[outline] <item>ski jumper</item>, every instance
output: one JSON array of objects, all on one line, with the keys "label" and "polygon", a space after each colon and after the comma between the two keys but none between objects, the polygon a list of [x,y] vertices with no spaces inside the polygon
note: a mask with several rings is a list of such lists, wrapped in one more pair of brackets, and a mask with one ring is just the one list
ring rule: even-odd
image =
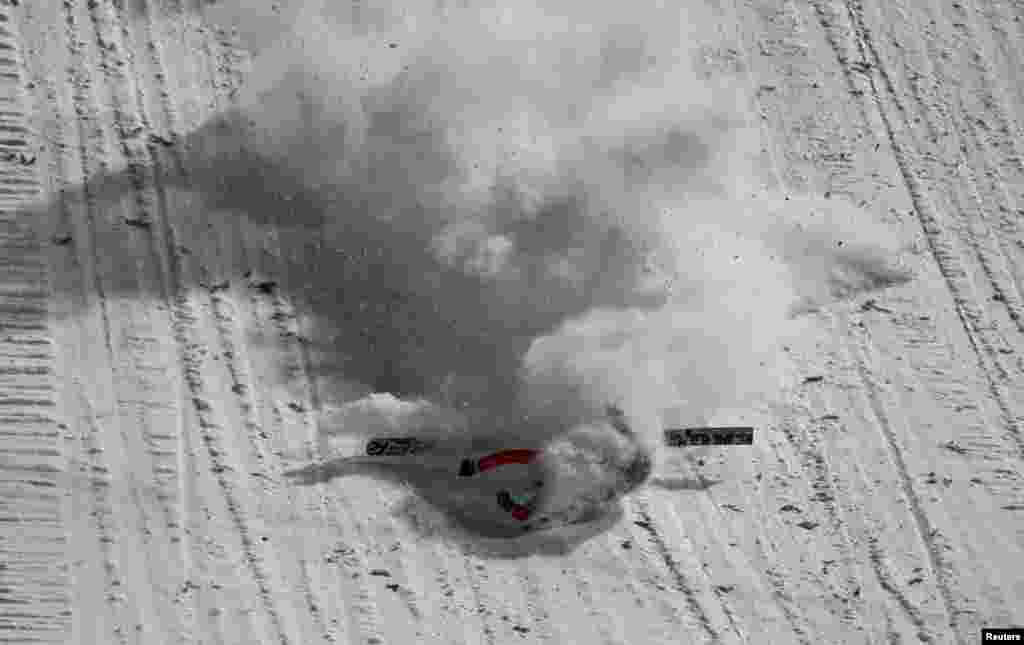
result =
[{"label": "ski jumper", "polygon": [[[529,464],[535,460],[541,451],[530,449],[512,449],[497,452],[474,461],[469,459],[462,460],[459,476],[471,476],[479,472],[483,472],[507,464]],[[497,500],[500,507],[508,512],[516,519],[522,521],[528,520],[534,509],[531,503],[538,499],[539,494],[527,495],[515,495],[506,490],[502,490],[497,493]]]}]

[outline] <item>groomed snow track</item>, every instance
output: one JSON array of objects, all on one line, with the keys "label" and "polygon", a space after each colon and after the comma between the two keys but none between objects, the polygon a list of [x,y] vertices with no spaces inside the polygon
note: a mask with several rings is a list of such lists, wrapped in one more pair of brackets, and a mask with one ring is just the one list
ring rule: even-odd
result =
[{"label": "groomed snow track", "polygon": [[217,214],[192,188],[211,185],[209,160],[245,154],[231,140],[194,136],[201,122],[227,109],[244,76],[245,57],[204,18],[202,0],[4,0],[0,5],[0,643],[222,644],[589,643],[605,644],[974,643],[983,627],[1024,626],[1024,146],[1024,5],[1010,0],[724,0],[713,5],[726,47],[704,53],[705,72],[741,71],[752,90],[748,120],[765,134],[764,166],[782,190],[828,193],[879,212],[917,242],[916,282],[875,295],[875,306],[844,306],[817,314],[817,352],[794,357],[807,375],[826,375],[801,385],[755,447],[723,452],[707,466],[722,483],[688,488],[650,486],[626,501],[623,519],[567,554],[544,548],[526,554],[439,539],[434,517],[398,490],[358,477],[340,486],[290,487],[281,474],[316,449],[326,340],[316,338],[306,274],[293,261],[317,243],[286,227]]}]

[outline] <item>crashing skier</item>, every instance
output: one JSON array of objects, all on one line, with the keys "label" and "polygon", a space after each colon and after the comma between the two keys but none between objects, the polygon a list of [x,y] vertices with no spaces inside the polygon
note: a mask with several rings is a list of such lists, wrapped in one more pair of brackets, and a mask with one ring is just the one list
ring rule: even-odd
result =
[{"label": "crashing skier", "polygon": [[[526,442],[516,446],[514,437],[467,438],[449,434],[432,438],[425,436],[375,436],[365,444],[361,454],[337,458],[286,473],[291,477],[311,483],[346,474],[368,473],[381,474],[412,485],[430,502],[487,534],[509,536],[534,530],[590,522],[606,514],[620,498],[643,484],[651,474],[653,461],[650,451],[634,433],[620,408],[607,405],[605,418],[581,425],[541,443]],[[664,440],[667,445],[750,443],[750,428],[666,430]]]}]

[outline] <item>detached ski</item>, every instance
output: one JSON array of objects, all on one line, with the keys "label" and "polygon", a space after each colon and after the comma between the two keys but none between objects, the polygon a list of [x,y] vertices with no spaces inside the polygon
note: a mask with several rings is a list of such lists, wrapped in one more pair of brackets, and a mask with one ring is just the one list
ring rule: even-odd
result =
[{"label": "detached ski", "polygon": [[414,437],[376,437],[369,440],[365,446],[365,455],[370,456],[403,456],[420,454],[434,447],[436,443],[432,441],[419,439]]},{"label": "detached ski", "polygon": [[702,427],[700,428],[673,428],[664,430],[664,442],[668,447],[720,445],[753,445],[754,427]]}]

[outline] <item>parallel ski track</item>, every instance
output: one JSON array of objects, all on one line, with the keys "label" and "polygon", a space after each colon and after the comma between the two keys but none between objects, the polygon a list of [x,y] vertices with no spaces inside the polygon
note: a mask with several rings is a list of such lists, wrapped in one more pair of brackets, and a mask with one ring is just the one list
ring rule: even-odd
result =
[{"label": "parallel ski track", "polygon": [[[135,194],[136,217],[147,238],[144,246],[149,247],[158,267],[162,291],[173,316],[172,322],[188,397],[199,424],[200,435],[216,481],[228,513],[238,534],[245,563],[262,600],[262,605],[276,642],[287,643],[292,642],[271,591],[273,583],[267,564],[267,547],[256,540],[249,522],[245,491],[234,476],[234,465],[239,461],[229,448],[230,439],[225,434],[223,415],[211,401],[204,375],[204,345],[201,331],[203,303],[190,293],[185,282],[190,269],[177,248],[179,236],[170,217],[165,194],[158,182],[162,169],[152,146],[139,141],[139,136],[151,132],[150,118],[146,113],[142,85],[132,85],[123,72],[109,73],[114,69],[135,63],[123,34],[114,26],[119,22],[116,8],[103,3],[90,3],[89,14],[99,46],[101,67],[108,72],[106,76],[116,120],[114,130],[120,137],[119,142],[128,162],[128,172]],[[164,268],[161,256],[169,259]]]},{"label": "parallel ski track", "polygon": [[[864,623],[863,600],[856,600],[860,590],[860,580],[858,576],[859,560],[856,549],[851,538],[848,519],[853,508],[849,501],[849,492],[845,490],[842,480],[837,476],[830,464],[820,431],[816,429],[810,419],[801,423],[795,419],[784,421],[780,429],[786,437],[790,448],[795,452],[804,476],[809,480],[814,494],[809,500],[821,504],[831,534],[838,537],[838,544],[833,543],[840,559],[843,574],[840,589],[842,595],[848,602],[848,606],[837,618],[852,629]],[[822,582],[822,593],[830,591],[826,584]],[[799,428],[806,423],[802,433]]]},{"label": "parallel ski track", "polygon": [[[912,622],[919,627],[923,626],[920,610],[910,604],[905,595],[896,588],[892,582],[891,577],[882,565],[884,561],[877,542],[871,542],[871,559],[876,576],[885,588],[903,608]],[[821,484],[828,484],[827,476],[827,466],[822,452],[815,455],[804,455],[813,458],[804,465],[814,467],[808,472],[815,484],[816,489]],[[827,23],[823,21],[823,25],[833,48],[838,49]],[[935,638],[919,629],[919,635],[922,639]],[[844,523],[841,518],[833,519],[833,524],[838,528]],[[790,432],[790,438],[796,448],[800,445],[799,441]],[[829,511],[832,517],[836,518],[834,508]],[[844,71],[849,79],[849,69],[844,66]],[[929,544],[925,544],[930,553],[934,553]],[[896,638],[890,627],[890,638]],[[820,467],[825,467],[825,471],[821,471]],[[940,576],[940,588],[943,582]],[[868,122],[865,115],[864,121]],[[816,449],[812,451],[817,453]]]},{"label": "parallel ski track", "polygon": [[[916,213],[921,223],[936,262],[956,305],[958,316],[993,392],[1005,415],[1007,403],[1000,398],[996,383],[996,375],[989,369],[976,338],[977,328],[968,321],[977,320],[965,314],[971,288],[959,281],[965,274],[959,263],[959,257],[945,238],[943,229],[925,199],[925,190],[910,171],[905,150],[897,139],[883,96],[873,75],[867,75],[872,97],[883,123]],[[871,412],[883,437],[913,518],[918,538],[927,555],[944,608],[945,619],[956,635],[958,644],[965,642],[961,631],[957,630],[957,607],[952,595],[950,569],[935,538],[936,534],[916,492],[901,449],[876,383],[868,369],[865,356],[867,346],[853,341],[854,358],[859,379],[865,387]],[[850,89],[855,89],[857,84],[850,69],[851,62],[832,33],[851,25],[861,60],[878,74],[890,99],[903,116],[903,126],[909,131],[911,127],[862,15],[863,11],[859,3],[847,3],[845,16],[850,21],[837,24],[844,16],[830,16],[819,2],[815,8],[823,29],[830,34],[829,42],[833,47]],[[894,597],[919,630],[925,629],[919,612],[896,587],[883,568],[877,542],[869,544],[872,565],[883,588]],[[923,638],[927,633],[922,631],[918,636]],[[922,110],[927,118],[928,110]]]},{"label": "parallel ski track", "polygon": [[[943,229],[925,201],[923,188],[909,169],[905,151],[898,142],[877,84],[871,76],[870,86],[910,195],[936,261],[956,304],[956,310],[971,346],[978,358],[979,368],[989,384],[989,391],[999,408],[1005,425],[1015,442],[1017,455],[1021,455],[1022,443],[1019,429],[1000,381],[1008,378],[1008,372],[1001,364],[991,342],[984,335],[990,326],[983,322],[983,311],[974,303],[969,301],[970,287],[962,282],[965,273],[959,264],[959,257],[941,237]],[[933,537],[934,532],[915,492],[895,437],[878,396],[877,388],[870,379],[863,358],[858,358],[858,369],[868,389],[872,410],[888,444],[891,456],[899,471],[905,495],[910,503],[920,538],[927,551],[945,609],[947,619],[959,642],[964,642],[964,628],[958,625],[959,611],[953,598],[949,567]],[[862,56],[870,56],[889,98],[903,117],[903,126],[908,133],[911,125],[880,56],[863,21],[862,8],[859,4],[848,6],[848,14],[858,36],[858,45]],[[929,119],[929,113],[921,96],[916,96],[926,123],[936,133]],[[995,281],[991,271],[986,271],[990,283]],[[1011,319],[1015,319],[1015,312],[1010,310]],[[990,367],[987,357],[995,364]],[[977,257],[982,253],[975,248]],[[954,130],[961,131],[954,123]]]},{"label": "parallel ski track", "polygon": [[[926,546],[950,626],[960,644],[966,643],[965,627],[959,623],[961,615],[953,596],[950,566],[942,554],[941,547],[933,538],[933,530],[913,490],[912,484],[879,397],[877,387],[871,380],[862,358],[859,364],[879,424],[890,446],[894,462],[898,466],[905,493],[911,506],[922,543]],[[951,277],[955,272],[943,267],[943,258],[936,253],[936,259],[947,278],[947,285],[954,297],[972,345],[977,353],[980,367],[989,385],[989,391],[1001,411],[1006,430],[1010,432],[1020,457],[1024,459],[1024,441],[1004,389],[999,381],[1006,378],[1006,371],[999,362],[998,356],[982,330],[990,328],[983,317],[983,310],[974,303],[964,304],[970,292],[960,293],[960,287]],[[890,99],[903,116],[905,129],[912,130],[887,71],[864,22],[863,11],[858,2],[848,5],[850,17],[857,31],[862,54],[870,54]],[[872,90],[884,118],[892,146],[898,156],[902,157],[902,150],[889,123],[878,87],[871,79]],[[910,194],[915,197],[921,195],[923,189],[901,160],[900,164]],[[924,227],[931,216],[925,217],[921,205],[915,205]],[[927,119],[928,112],[921,103],[923,113]],[[972,329],[967,323],[968,318],[974,324]],[[990,367],[986,357],[995,365]]]},{"label": "parallel ski track", "polygon": [[[186,518],[181,509],[183,501],[179,485],[186,465],[182,457],[184,441],[179,433],[166,430],[181,419],[181,388],[171,366],[163,364],[172,324],[165,316],[134,313],[122,322],[124,332],[119,363],[125,366],[122,387],[134,386],[143,400],[129,402],[121,392],[114,394],[123,413],[121,422],[138,431],[121,431],[125,454],[142,457],[131,460],[132,477],[126,481],[142,517],[141,537],[136,541],[147,563],[144,575],[134,574],[133,596],[148,609],[137,638],[146,638],[148,629],[165,629],[185,641],[194,639],[195,625],[190,613],[158,601],[161,596],[180,594],[192,566],[184,535]],[[124,210],[126,222],[132,225],[132,252],[144,258],[137,284],[138,292],[167,302],[168,260],[162,255],[158,237],[151,232],[160,204],[160,195],[153,180],[152,151],[148,146],[151,124],[145,109],[144,77],[140,68],[147,59],[138,52],[156,56],[155,46],[140,46],[121,5],[97,3],[87,7],[107,90],[114,99],[114,118],[110,125],[118,140],[109,157],[117,168],[127,163],[125,172],[131,198]],[[156,515],[149,514],[147,504],[137,498],[142,487],[155,489]],[[103,173],[85,180],[106,181]],[[135,406],[135,415],[128,418],[128,406]],[[167,567],[169,555],[177,566]]]},{"label": "parallel ski track", "polygon": [[[99,416],[86,394],[83,381],[76,380],[66,400],[81,411],[84,420],[78,424],[80,459],[89,477],[89,505],[101,563],[99,568],[109,620],[96,622],[94,617],[75,615],[75,633],[82,634],[103,628],[110,631],[102,637],[120,643],[130,643],[137,625],[154,612],[145,599],[131,597],[125,591],[125,583],[130,579],[125,562],[135,560],[125,555],[132,549],[127,543],[136,536],[124,534],[129,520],[119,513],[116,495],[112,492],[114,456],[121,451],[119,428],[120,419]],[[68,67],[74,109],[79,116],[74,132],[77,143],[76,158],[69,159],[67,169],[78,181],[106,168],[107,147],[102,137],[104,129],[89,73],[79,62],[87,55],[88,43],[80,34],[86,28],[81,15],[64,5],[64,36],[69,58],[79,63]],[[102,363],[110,372],[113,384],[117,382],[115,336],[113,318],[108,303],[106,287],[100,274],[100,222],[96,214],[104,211],[97,196],[86,188],[68,202],[60,205],[72,218],[85,220],[85,233],[75,244],[76,263],[83,269],[83,286],[97,295],[98,323],[103,340]],[[139,502],[135,493],[132,501]]]},{"label": "parallel ski track", "polygon": [[648,502],[640,496],[635,496],[632,501],[639,521],[635,524],[642,529],[651,546],[651,555],[665,570],[675,591],[682,594],[683,604],[709,642],[717,644],[722,642],[722,637],[712,623],[710,618],[700,603],[690,581],[686,577],[673,557],[670,550],[653,519]]},{"label": "parallel ski track", "polygon": [[645,587],[650,595],[652,586],[657,593],[652,596],[666,629],[686,633],[702,642],[713,642],[713,636],[702,625],[702,609],[698,606],[687,606],[687,598],[679,599],[672,575],[648,530],[639,526],[637,522],[644,523],[642,510],[636,506],[637,497],[633,496],[627,499],[627,516],[634,516],[638,519],[632,521],[632,526],[627,527],[631,542],[636,548],[632,549],[629,557],[622,557],[627,567],[633,574],[628,584],[635,589],[634,595],[641,596]]},{"label": "parallel ski track", "polygon": [[[781,428],[800,461],[804,477],[810,481],[815,494],[812,499],[821,502],[831,531],[841,539],[837,547],[842,563],[842,568],[845,573],[841,589],[845,598],[852,601],[838,618],[854,628],[863,618],[863,600],[860,596],[859,578],[855,573],[859,567],[859,559],[848,529],[850,513],[865,513],[867,509],[856,509],[851,504],[842,479],[837,477],[827,458],[823,437],[814,422],[793,419],[783,423]],[[935,638],[926,627],[921,611],[894,582],[885,564],[886,559],[879,540],[871,538],[868,545],[871,570],[880,586],[893,600],[913,627],[922,642],[933,642]],[[851,94],[858,96],[850,68],[842,57],[840,47],[831,25],[824,19],[821,4],[815,4],[818,22],[823,32],[823,40],[837,53],[839,65]],[[829,159],[845,160],[853,159],[854,151],[842,143],[847,138],[836,135],[829,149]],[[844,176],[857,170],[845,163],[830,162],[830,182],[841,182]],[[891,641],[899,638],[891,617],[886,617],[887,638]],[[792,12],[793,29],[808,32],[800,23],[799,12]],[[871,121],[865,108],[857,105],[863,123],[866,127]],[[839,145],[839,152],[835,153],[835,145]]]},{"label": "parallel ski track", "polygon": [[[806,477],[811,480],[815,494],[810,500],[822,503],[831,528],[842,540],[838,548],[846,571],[844,591],[860,597],[860,579],[851,573],[861,566],[860,555],[854,547],[849,534],[849,517],[858,512],[866,527],[868,564],[876,582],[890,598],[915,631],[915,637],[922,643],[936,642],[936,638],[925,622],[922,610],[908,596],[906,588],[897,582],[887,563],[889,559],[880,538],[888,527],[868,509],[854,505],[842,478],[837,476],[827,459],[821,431],[808,419],[801,424],[795,420],[784,422],[783,429],[791,444],[800,452]],[[863,599],[841,617],[852,626],[864,620]],[[892,616],[886,615],[886,640],[898,643],[900,637]],[[920,521],[925,517],[912,512],[915,521]],[[799,432],[797,426],[807,424],[803,432]],[[917,498],[912,490],[911,507]],[[925,550],[930,553],[929,545],[926,539]],[[792,422],[794,427],[785,427]]]},{"label": "parallel ski track", "polygon": [[[80,192],[84,198],[84,212],[78,212],[86,217],[86,226],[75,227],[73,222],[68,222],[68,230],[76,229],[85,231],[84,239],[74,240],[76,250],[86,252],[89,256],[82,264],[88,267],[91,278],[86,289],[95,290],[102,320],[101,324],[112,366],[116,361],[105,286],[96,269],[98,265],[98,236],[97,221],[92,214],[112,206],[100,202],[90,188],[87,180],[91,176],[103,175],[109,169],[107,148],[102,142],[89,140],[90,136],[105,129],[98,116],[102,112],[96,106],[95,93],[91,91],[92,85],[87,79],[87,70],[79,65],[71,70],[73,84],[78,84],[75,96],[78,121],[79,143],[78,155],[81,170],[77,180],[83,183],[81,188],[74,187],[70,192]],[[145,606],[145,619],[128,621],[128,616],[115,617],[115,623],[111,628],[119,642],[125,642],[138,637],[144,622],[153,623],[154,610],[149,604],[150,596],[145,592],[132,594],[129,602],[124,592],[108,593],[110,603],[126,603]],[[80,62],[87,56],[86,42],[78,33],[92,31],[101,39],[96,15],[91,15],[83,21],[83,15],[74,13],[71,6],[65,5],[66,40],[70,50],[70,58]],[[121,557],[108,554],[106,567],[110,573],[108,584],[123,588],[125,582],[136,582],[135,588],[145,588],[138,581],[164,569],[150,565],[133,567],[134,573],[126,575],[119,573]],[[175,459],[175,449],[161,450],[159,436],[149,436],[150,454],[155,461],[164,460],[163,464],[151,464],[152,472],[143,476],[148,480],[160,481]],[[170,528],[181,524],[171,504],[175,494],[165,488],[158,493],[157,498],[164,506],[163,513]],[[152,534],[151,524],[140,501],[138,488],[132,485],[130,494],[141,517],[143,536]],[[103,451],[103,446],[91,446],[87,435],[83,435],[86,453],[92,455],[91,462],[99,459]],[[95,438],[91,441],[98,441],[105,431],[95,419],[92,427],[87,429]],[[104,523],[99,526],[101,543],[114,543],[114,537],[105,533]],[[147,429],[145,402],[139,412],[142,429]],[[90,410],[91,403],[81,394],[77,406]],[[93,463],[93,470],[109,471],[105,465]],[[135,433],[121,433],[122,440],[133,438]],[[123,143],[119,151],[126,154],[131,152]],[[154,552],[147,550],[146,558],[152,558]],[[125,328],[131,333],[132,324],[128,323]],[[137,206],[142,195],[136,193]],[[110,126],[116,129],[122,123],[115,123]]]},{"label": "parallel ski track", "polygon": [[[966,57],[978,72],[982,83],[972,91],[945,93],[948,99],[956,98],[960,108],[953,113],[953,117],[968,113],[968,108],[984,107],[985,119],[957,119],[956,132],[966,131],[981,157],[982,173],[974,173],[974,178],[988,189],[979,195],[986,197],[979,214],[987,224],[985,238],[994,238],[999,254],[990,264],[1001,264],[995,268],[986,268],[986,275],[990,274],[993,290],[1019,333],[1024,333],[1024,317],[1021,310],[1024,297],[1024,268],[1021,264],[1024,254],[1013,242],[1020,239],[1021,229],[1016,218],[1009,214],[1020,212],[1022,194],[1011,194],[1009,186],[1019,186],[1024,178],[1024,162],[1019,145],[1021,126],[1014,117],[1007,99],[1007,88],[1000,86],[993,73],[995,62],[985,50],[982,40],[983,25],[977,15],[981,9],[972,1],[970,13],[962,2],[952,6],[960,20],[955,24],[962,35],[953,50]],[[1005,35],[1005,31],[990,26],[989,33]],[[980,106],[964,104],[971,99],[976,99]],[[1022,61],[1018,50],[1010,60]],[[1002,42],[1004,53],[1008,43]],[[993,130],[1000,136],[992,136]]]},{"label": "parallel ski track", "polygon": [[[938,549],[934,541],[929,521],[912,486],[902,453],[877,393],[872,389],[863,359],[857,360],[859,378],[869,389],[870,406],[879,427],[886,440],[886,444],[902,485],[918,530],[918,534],[935,572],[940,594],[944,600],[947,622],[952,623],[952,601],[945,569]],[[918,638],[925,642],[931,642],[936,637],[927,630],[919,608],[912,604],[903,591],[896,586],[884,563],[884,555],[877,540],[870,540],[868,545],[871,565],[877,580],[882,587],[894,600],[918,632]],[[820,2],[813,6],[828,43],[834,51],[851,94],[857,97],[861,92],[850,68],[854,65],[847,59],[836,35],[837,28]],[[823,483],[828,487],[827,464],[822,453],[812,447],[809,462],[804,462],[817,485]],[[838,528],[844,523],[834,507],[829,510],[832,523]],[[890,639],[896,638],[891,621],[888,627]],[[858,32],[862,43],[865,37],[863,28]],[[865,123],[869,122],[867,112],[862,110]],[[912,199],[915,194],[913,185],[910,189]],[[879,111],[884,110],[884,106],[879,104]],[[887,120],[887,115],[883,113],[881,117]],[[893,132],[889,129],[891,142]],[[796,441],[795,437],[790,436],[791,441]],[[832,493],[825,493],[833,498]]]},{"label": "parallel ski track", "polygon": [[[953,26],[964,35],[948,48],[939,48],[936,37],[921,38],[928,46],[924,63],[928,66],[929,78],[935,76],[944,82],[937,85],[941,100],[932,100],[926,110],[927,92],[936,90],[918,83],[920,75],[911,70],[913,94],[924,116],[924,124],[929,140],[940,141],[943,132],[953,137],[953,147],[958,150],[955,163],[963,178],[966,203],[957,192],[949,195],[955,213],[959,216],[962,243],[969,248],[993,294],[992,300],[1004,309],[1018,332],[1024,332],[1024,320],[1021,316],[1021,289],[1016,277],[1019,272],[1006,240],[987,225],[992,213],[1008,213],[1017,205],[1005,190],[1007,184],[998,165],[1020,176],[1020,155],[1012,137],[1005,136],[1009,150],[1002,164],[993,159],[992,148],[978,130],[990,131],[988,122],[977,117],[961,118],[962,114],[977,114],[979,110],[968,110],[964,97],[977,98],[987,116],[992,116],[999,131],[1006,136],[1017,129],[996,94],[990,68],[977,43],[977,39],[963,4],[957,3],[953,8],[959,15]],[[971,67],[977,69],[982,85],[967,91],[945,92],[946,85],[959,87],[975,75],[957,75],[956,79],[946,74],[944,66],[930,66],[931,61],[943,59],[942,53],[951,50],[957,52],[955,59],[969,59]],[[1005,380],[1009,376],[996,354],[992,359],[999,376]],[[935,123],[935,114],[942,116],[942,123]],[[1013,346],[1003,339],[1002,347]],[[950,107],[947,114],[942,114],[944,106]],[[932,16],[941,17],[937,12],[930,12]]]},{"label": "parallel ski track", "polygon": [[[956,621],[961,613],[952,591],[953,567],[943,554],[943,546],[937,538],[938,532],[934,527],[915,489],[892,422],[887,414],[879,386],[869,370],[867,361],[868,345],[864,343],[857,347],[852,348],[859,376],[866,389],[866,393],[876,426],[883,436],[901,485],[903,496],[907,501],[914,523],[918,538],[927,556],[937,589],[942,599],[947,625],[952,629],[958,645],[964,645],[968,642]],[[918,611],[910,605],[902,591],[897,590],[890,577],[882,574],[876,545],[872,543],[871,553],[872,563],[880,574],[879,578],[886,590],[895,595],[904,609],[922,631],[922,635],[926,634]]]},{"label": "parallel ski track", "polygon": [[[984,311],[972,297],[972,289],[960,255],[954,243],[948,239],[947,229],[932,204],[926,187],[913,171],[911,161],[920,143],[914,135],[913,118],[904,104],[863,17],[863,5],[859,2],[851,0],[846,5],[848,22],[854,31],[860,60],[868,62],[878,75],[867,77],[868,85],[883,121],[887,136],[929,247],[953,300],[955,309],[965,333],[976,356],[980,372],[984,376],[990,395],[1000,410],[1005,432],[1009,434],[1020,459],[1024,459],[1024,439],[1002,382],[1009,376],[989,335],[990,324]],[[922,100],[918,98],[919,111],[926,120],[929,111]],[[899,119],[898,131],[886,103],[891,104]]]},{"label": "parallel ski track", "polygon": [[[640,522],[633,522],[652,539],[659,557],[668,570],[676,589],[683,594],[684,602],[691,611],[699,610],[698,619],[706,624],[708,633],[713,635],[713,642],[735,642],[745,644],[749,642],[747,627],[740,624],[739,618],[719,585],[715,585],[707,573],[708,565],[695,553],[689,558],[683,558],[672,553],[678,549],[669,546],[679,540],[685,543],[689,540],[684,535],[686,525],[673,505],[656,515],[665,519],[665,534],[677,536],[672,542],[665,540],[655,523],[646,498],[642,497],[635,502]],[[721,509],[709,490],[700,494],[705,496],[713,507],[717,519],[721,519]],[[713,539],[722,549],[727,549],[726,540],[719,541],[713,533],[706,537]],[[800,637],[804,630],[791,622],[794,634]]]},{"label": "parallel ski track", "polygon": [[[917,371],[930,390],[935,392],[937,396],[949,401],[949,406],[961,409],[965,407],[978,408],[981,402],[970,397],[970,391],[960,392],[940,379],[931,378],[931,374],[944,374],[950,371],[952,358],[948,354],[948,349],[941,344],[941,337],[933,330],[929,331],[931,316],[923,316],[912,325],[906,325],[911,336],[905,340],[908,346],[925,350],[915,354],[928,357],[926,361],[916,361]],[[814,3],[814,10],[840,65],[848,91],[855,95],[860,95],[865,84],[859,71],[853,70],[842,39],[850,34],[851,30],[846,25],[843,15],[829,13],[821,3]],[[958,432],[958,439],[975,454],[982,456],[990,455],[994,452],[1005,452],[1016,454],[1016,447],[1003,448],[1006,444],[1002,432],[980,419],[977,424],[972,425],[969,432],[965,429]],[[862,101],[857,101],[860,110],[866,123],[867,117]],[[932,233],[942,234],[937,227]],[[1001,347],[1000,352],[1012,351]],[[965,320],[958,309],[961,322]],[[968,343],[973,340],[968,334]],[[978,346],[972,345],[976,353]],[[943,265],[939,262],[941,272]]]}]

